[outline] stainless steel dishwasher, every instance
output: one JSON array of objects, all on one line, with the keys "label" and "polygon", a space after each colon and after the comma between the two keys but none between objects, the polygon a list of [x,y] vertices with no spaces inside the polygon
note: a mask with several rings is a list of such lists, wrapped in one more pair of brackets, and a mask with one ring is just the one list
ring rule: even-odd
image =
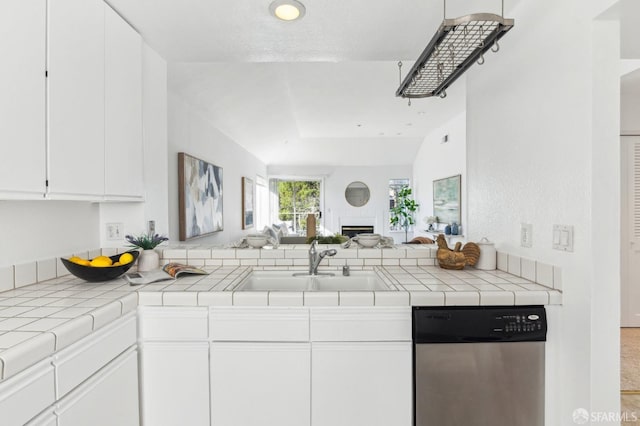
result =
[{"label": "stainless steel dishwasher", "polygon": [[492,306],[488,307],[413,307],[414,368],[414,426],[544,426],[545,341],[547,328],[544,306]]}]

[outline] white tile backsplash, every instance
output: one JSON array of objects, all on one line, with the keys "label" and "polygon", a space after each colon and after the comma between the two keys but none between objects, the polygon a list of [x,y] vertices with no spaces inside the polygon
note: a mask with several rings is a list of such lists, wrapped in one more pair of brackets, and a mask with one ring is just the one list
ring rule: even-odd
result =
[{"label": "white tile backsplash", "polygon": [[6,291],[10,290],[14,288],[14,266],[8,266],[0,268],[0,292]]},{"label": "white tile backsplash", "polygon": [[36,283],[37,281],[37,262],[30,262],[28,263],[18,264],[14,266],[14,279],[15,287],[17,288]]},{"label": "white tile backsplash", "polygon": [[521,276],[526,279],[532,281],[536,282],[536,262],[530,259],[521,258]]},{"label": "white tile backsplash", "polygon": [[560,267],[554,266],[553,269],[553,288],[562,291],[562,286],[563,288],[562,281],[562,272]]},{"label": "white tile backsplash", "polygon": [[508,267],[507,272],[514,275],[520,276],[521,274],[521,258],[518,256],[512,255],[508,255]]},{"label": "white tile backsplash", "polygon": [[37,264],[37,281],[40,282],[52,279],[56,277],[56,261],[55,257],[50,259],[42,260],[36,262]]},{"label": "white tile backsplash", "polygon": [[508,269],[508,256],[506,253],[502,252],[497,252],[497,269],[501,271],[507,271]]}]

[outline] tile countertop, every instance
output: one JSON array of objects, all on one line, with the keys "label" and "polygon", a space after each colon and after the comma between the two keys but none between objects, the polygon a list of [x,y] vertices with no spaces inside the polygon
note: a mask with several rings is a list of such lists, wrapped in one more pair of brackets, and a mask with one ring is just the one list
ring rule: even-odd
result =
[{"label": "tile countertop", "polygon": [[[388,291],[269,292],[265,291],[238,292],[232,291],[251,270],[306,270],[302,267],[222,266],[202,266],[211,273],[206,276],[183,276],[174,282],[168,281],[133,287],[128,285],[123,278],[103,283],[89,283],[69,275],[60,277],[0,293],[0,381],[5,379],[88,335],[92,332],[125,314],[136,310],[138,305],[177,306],[416,306],[561,304],[563,295],[560,291],[501,270],[487,271],[468,269],[457,271],[445,270],[435,266],[364,266],[351,269],[377,270],[389,287]],[[340,270],[340,266],[328,266],[320,270]]]}]

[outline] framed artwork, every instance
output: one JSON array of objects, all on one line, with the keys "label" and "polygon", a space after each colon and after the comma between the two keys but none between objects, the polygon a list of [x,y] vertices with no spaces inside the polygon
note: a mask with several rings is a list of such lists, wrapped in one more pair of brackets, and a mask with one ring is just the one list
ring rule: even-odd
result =
[{"label": "framed artwork", "polygon": [[178,156],[179,207],[179,237],[180,241],[202,236],[223,230],[223,169],[215,165],[182,152]]},{"label": "framed artwork", "polygon": [[248,229],[254,227],[254,183],[252,179],[244,177],[242,177],[242,229]]},{"label": "framed artwork", "polygon": [[460,225],[461,223],[461,174],[433,181],[433,208],[434,216],[437,216],[439,223],[444,223],[451,224],[455,222]]}]

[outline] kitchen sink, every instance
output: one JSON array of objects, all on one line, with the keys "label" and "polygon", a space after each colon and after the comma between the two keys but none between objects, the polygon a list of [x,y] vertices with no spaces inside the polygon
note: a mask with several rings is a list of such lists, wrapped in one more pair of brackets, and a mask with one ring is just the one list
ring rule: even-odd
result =
[{"label": "kitchen sink", "polygon": [[296,275],[291,271],[255,271],[250,274],[239,284],[233,289],[236,291],[361,291],[390,290],[377,273],[373,271],[352,271],[349,276],[337,275],[319,275],[315,276],[305,275]]}]

